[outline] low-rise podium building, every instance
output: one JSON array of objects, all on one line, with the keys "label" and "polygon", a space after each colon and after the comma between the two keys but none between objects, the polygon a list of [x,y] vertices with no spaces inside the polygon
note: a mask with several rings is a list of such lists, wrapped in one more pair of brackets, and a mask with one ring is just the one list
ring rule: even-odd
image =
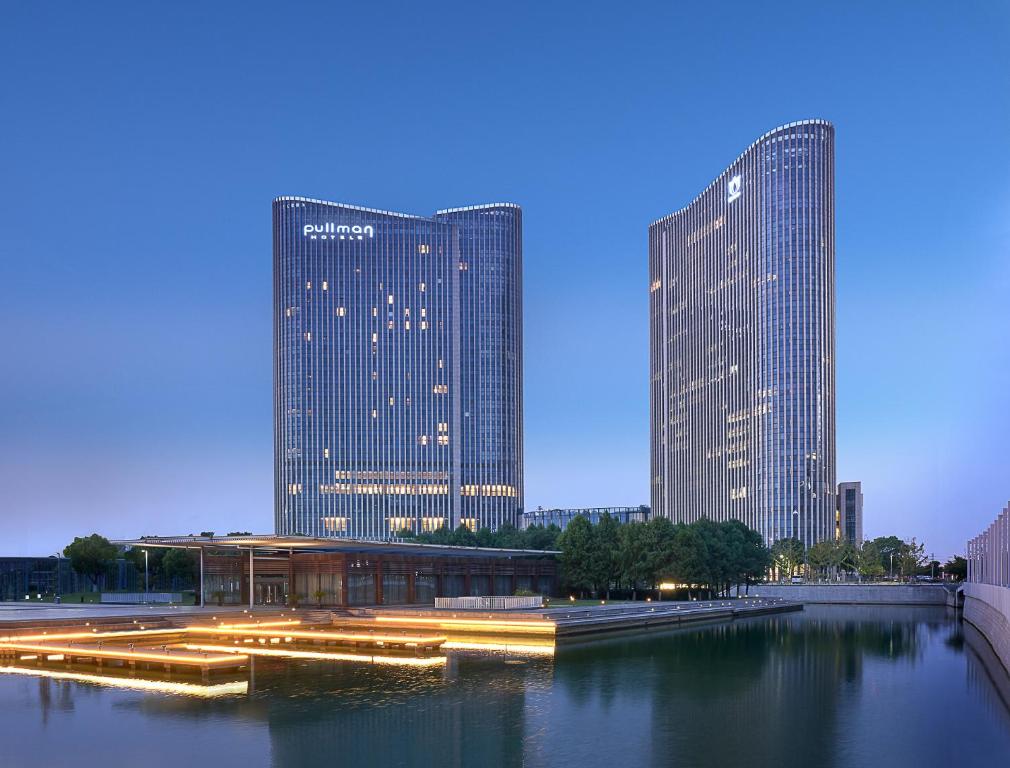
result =
[{"label": "low-rise podium building", "polygon": [[342,539],[266,535],[262,536],[221,536],[145,537],[137,540],[117,542],[128,546],[196,549],[199,560],[199,591],[203,604],[242,605],[293,605],[356,606],[410,604],[433,604],[435,597],[511,595],[520,589],[551,596],[557,586],[556,552],[532,550],[515,550]]}]

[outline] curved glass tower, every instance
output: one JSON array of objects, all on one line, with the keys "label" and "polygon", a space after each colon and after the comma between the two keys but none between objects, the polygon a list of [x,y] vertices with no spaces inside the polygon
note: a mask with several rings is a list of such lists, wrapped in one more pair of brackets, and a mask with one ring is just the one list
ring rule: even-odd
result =
[{"label": "curved glass tower", "polygon": [[277,534],[383,539],[405,528],[420,532],[444,526],[496,527],[505,522],[516,524],[522,505],[521,209],[512,203],[443,210],[428,218],[297,197],[282,197],[274,200],[274,322],[275,526]]},{"label": "curved glass tower", "polygon": [[767,543],[794,536],[808,544],[835,536],[835,331],[834,128],[824,120],[808,120],[785,125],[760,137],[686,207],[651,224],[649,231],[650,305],[651,493],[653,513],[678,521],[739,519],[763,534]]}]

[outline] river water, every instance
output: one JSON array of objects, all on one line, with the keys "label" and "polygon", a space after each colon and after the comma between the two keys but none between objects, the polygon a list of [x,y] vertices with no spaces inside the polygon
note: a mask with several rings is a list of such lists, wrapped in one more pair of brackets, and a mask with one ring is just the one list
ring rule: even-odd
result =
[{"label": "river water", "polygon": [[627,636],[558,649],[554,656],[451,652],[445,666],[422,668],[311,661],[258,661],[240,685],[246,692],[207,698],[157,691],[133,691],[90,682],[0,673],[0,768],[223,766],[296,768],[322,766],[679,766],[859,767],[1010,766],[1010,683],[983,640],[940,607],[809,607],[803,612],[679,630]]}]

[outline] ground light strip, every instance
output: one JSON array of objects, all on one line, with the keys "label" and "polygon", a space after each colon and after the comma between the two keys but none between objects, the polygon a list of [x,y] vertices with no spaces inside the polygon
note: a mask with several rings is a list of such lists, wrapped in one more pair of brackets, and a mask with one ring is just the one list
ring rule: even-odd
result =
[{"label": "ground light strip", "polygon": [[438,656],[421,658],[411,657],[394,657],[328,652],[289,650],[255,647],[244,647],[233,649],[227,646],[223,646],[199,644],[188,644],[184,647],[190,650],[195,650],[227,653],[246,654],[254,656],[267,656],[281,658],[351,661],[398,666],[432,667],[446,665],[446,657]]},{"label": "ground light strip", "polygon": [[512,631],[542,634],[555,634],[555,626],[554,622],[536,621],[503,621],[491,620],[483,621],[471,619],[444,619],[440,618],[424,619],[410,617],[376,616],[374,621],[379,622],[410,623],[415,625],[428,624],[436,624],[441,628],[487,630],[501,629],[505,631]]},{"label": "ground light strip", "polygon": [[234,666],[236,661],[235,654],[223,654],[215,656],[161,652],[140,651],[123,648],[108,650],[83,646],[10,643],[12,644],[0,644],[0,649],[9,649],[14,651],[43,654],[61,657],[53,660],[60,660],[66,655],[82,658],[88,657],[129,661],[146,661],[166,664],[208,666]]},{"label": "ground light strip", "polygon": [[158,692],[208,698],[233,695],[245,695],[248,691],[248,682],[244,681],[207,685],[150,680],[135,678],[128,679],[109,676],[72,672],[67,672],[39,669],[26,669],[18,667],[0,667],[0,673],[91,683],[107,686],[152,692]]},{"label": "ground light strip", "polygon": [[244,637],[259,638],[274,638],[281,637],[299,640],[340,640],[354,642],[364,642],[415,645],[436,645],[446,641],[445,636],[416,636],[364,633],[334,632],[324,630],[316,631],[307,630],[297,631],[277,631],[239,628],[235,629],[193,626],[188,628],[189,632],[204,634],[226,634]]}]

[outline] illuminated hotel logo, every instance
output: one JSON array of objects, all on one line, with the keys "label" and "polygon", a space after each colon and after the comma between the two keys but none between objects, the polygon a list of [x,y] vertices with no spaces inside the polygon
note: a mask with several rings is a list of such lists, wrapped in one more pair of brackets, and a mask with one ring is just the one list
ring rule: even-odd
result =
[{"label": "illuminated hotel logo", "polygon": [[727,202],[731,203],[740,197],[742,193],[742,180],[740,175],[736,175],[730,179],[727,185]]},{"label": "illuminated hotel logo", "polygon": [[361,240],[374,237],[374,227],[370,225],[338,225],[331,222],[323,224],[307,224],[303,226],[303,236],[311,239],[332,240]]}]

